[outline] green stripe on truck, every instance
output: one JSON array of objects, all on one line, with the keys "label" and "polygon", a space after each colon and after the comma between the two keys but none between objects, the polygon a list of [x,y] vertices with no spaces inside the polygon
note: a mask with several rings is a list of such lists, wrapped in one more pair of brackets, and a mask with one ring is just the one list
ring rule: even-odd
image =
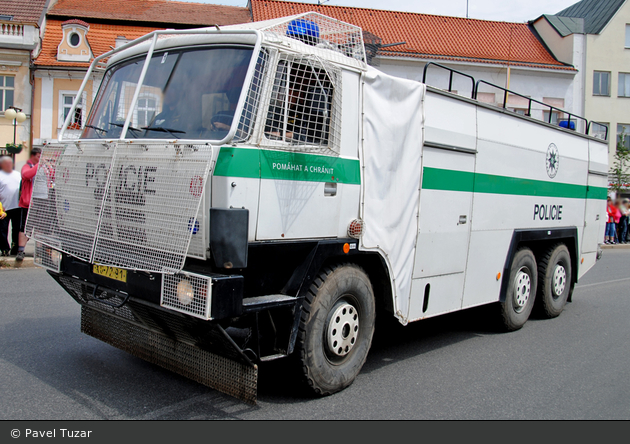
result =
[{"label": "green stripe on truck", "polygon": [[220,176],[254,178],[318,182],[334,182],[350,184],[360,184],[360,164],[358,160],[329,156],[252,148],[222,147],[220,151],[214,173],[215,176]]},{"label": "green stripe on truck", "polygon": [[425,167],[423,172],[422,189],[469,192],[492,194],[534,196],[574,198],[607,199],[607,189],[602,187],[591,187],[579,185],[493,175]]}]

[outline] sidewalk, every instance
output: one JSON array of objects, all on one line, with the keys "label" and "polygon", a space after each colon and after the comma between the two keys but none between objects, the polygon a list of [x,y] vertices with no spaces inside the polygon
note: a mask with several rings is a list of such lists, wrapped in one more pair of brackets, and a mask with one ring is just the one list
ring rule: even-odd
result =
[{"label": "sidewalk", "polygon": [[34,249],[34,241],[30,240],[27,244],[25,248],[25,256],[24,261],[20,262],[15,262],[15,256],[4,257],[0,257],[0,270],[15,269],[30,268],[34,267],[33,261]]},{"label": "sidewalk", "polygon": [[611,245],[605,244],[601,244],[601,248],[605,250],[606,249],[630,249],[630,243],[626,244],[617,244]]}]

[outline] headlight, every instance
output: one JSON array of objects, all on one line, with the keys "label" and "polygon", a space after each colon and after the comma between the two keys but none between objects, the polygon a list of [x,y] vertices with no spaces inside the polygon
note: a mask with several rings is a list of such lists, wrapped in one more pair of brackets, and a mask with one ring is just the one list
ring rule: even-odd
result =
[{"label": "headlight", "polygon": [[61,252],[45,245],[39,242],[35,242],[34,261],[35,265],[54,272],[59,273],[60,271],[60,267],[63,256]]},{"label": "headlight", "polygon": [[50,251],[50,256],[51,262],[58,266],[61,262],[62,258],[62,253],[56,250],[52,249]]},{"label": "headlight", "polygon": [[186,306],[192,303],[194,296],[194,290],[192,285],[189,280],[183,279],[177,285],[177,297],[180,303]]}]

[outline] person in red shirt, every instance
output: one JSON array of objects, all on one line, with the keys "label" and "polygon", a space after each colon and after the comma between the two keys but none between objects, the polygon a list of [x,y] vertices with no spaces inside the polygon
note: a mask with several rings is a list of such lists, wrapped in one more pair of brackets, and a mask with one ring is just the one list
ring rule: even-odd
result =
[{"label": "person in red shirt", "polygon": [[38,169],[38,165],[41,157],[41,148],[34,147],[31,151],[29,159],[23,167],[21,171],[22,180],[21,184],[20,193],[19,206],[21,213],[18,253],[16,257],[16,261],[23,261],[24,257],[24,250],[28,239],[25,234],[25,227],[33,190],[33,182]]},{"label": "person in red shirt", "polygon": [[611,198],[609,196],[607,199],[607,218],[605,238],[605,244],[614,244],[616,237],[616,224],[620,221],[621,214],[618,208],[614,204]]}]

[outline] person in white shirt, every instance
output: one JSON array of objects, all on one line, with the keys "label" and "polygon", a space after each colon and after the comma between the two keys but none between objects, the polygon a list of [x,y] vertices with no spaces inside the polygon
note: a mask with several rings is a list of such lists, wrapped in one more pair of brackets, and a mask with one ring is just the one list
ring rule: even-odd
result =
[{"label": "person in white shirt", "polygon": [[[4,156],[0,158],[0,201],[7,215],[4,219],[0,220],[0,254],[3,256],[16,255],[18,248],[18,239],[20,224],[21,211],[19,207],[19,197],[21,178],[21,174],[13,169],[13,161],[11,157]],[[9,244],[8,237],[9,225],[11,225],[12,239],[12,243]]]}]

